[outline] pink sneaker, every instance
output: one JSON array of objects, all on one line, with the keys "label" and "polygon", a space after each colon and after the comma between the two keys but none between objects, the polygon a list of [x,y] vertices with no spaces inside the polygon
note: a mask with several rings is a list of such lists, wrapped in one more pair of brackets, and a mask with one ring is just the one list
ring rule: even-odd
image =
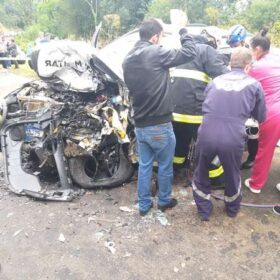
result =
[{"label": "pink sneaker", "polygon": [[257,194],[261,193],[261,190],[252,188],[250,185],[250,183],[251,179],[249,178],[244,181],[244,185],[253,193]]}]

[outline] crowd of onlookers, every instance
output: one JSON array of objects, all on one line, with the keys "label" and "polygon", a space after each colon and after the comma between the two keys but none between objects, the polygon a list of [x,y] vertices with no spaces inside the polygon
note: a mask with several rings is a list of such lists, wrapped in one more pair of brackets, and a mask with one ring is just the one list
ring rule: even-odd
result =
[{"label": "crowd of onlookers", "polygon": [[[16,43],[14,37],[13,39],[10,35],[2,34],[0,32],[0,65],[2,65],[2,67],[1,71],[6,72],[14,63],[15,67],[15,68],[19,68],[19,64],[17,59],[14,58],[16,58],[21,54],[20,49]],[[52,39],[58,39],[57,38],[51,38],[51,36],[49,33],[39,32],[38,36],[35,41],[36,42],[29,43],[27,47],[26,53],[27,59],[31,54],[34,46],[38,47],[43,43],[49,42]]]},{"label": "crowd of onlookers", "polygon": [[2,65],[3,69],[2,71],[7,71],[7,69],[11,67],[13,63],[15,65],[15,69],[19,67],[18,62],[15,58],[17,57],[19,53],[17,44],[16,44],[15,40],[4,35],[3,35],[1,36],[0,37],[0,64]]}]

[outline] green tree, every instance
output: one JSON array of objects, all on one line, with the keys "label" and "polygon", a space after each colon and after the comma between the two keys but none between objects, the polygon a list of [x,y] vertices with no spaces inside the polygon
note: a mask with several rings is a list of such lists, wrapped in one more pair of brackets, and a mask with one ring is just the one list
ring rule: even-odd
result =
[{"label": "green tree", "polygon": [[280,20],[278,21],[276,21],[273,26],[271,30],[271,36],[272,42],[275,46],[280,47]]},{"label": "green tree", "polygon": [[117,14],[108,14],[103,17],[103,22],[102,31],[103,29],[102,36],[103,42],[101,43],[105,44],[111,41],[117,37],[120,33],[121,29],[121,23],[120,16]]},{"label": "green tree", "polygon": [[169,13],[170,9],[174,8],[175,9],[177,5],[176,6],[176,1],[164,0],[155,0],[157,1],[152,1],[149,7],[148,8],[148,12],[147,16],[150,17],[160,18],[165,22],[170,22],[170,17]]},{"label": "green tree", "polygon": [[264,26],[272,27],[277,20],[279,20],[280,16],[280,0],[253,0],[247,9],[242,13],[241,18],[242,19],[247,22],[247,25],[251,28],[249,29],[255,30],[255,31],[260,29]]},{"label": "green tree", "polygon": [[69,37],[69,36],[78,38],[79,37],[88,37],[94,27],[94,23],[92,17],[92,15],[87,3],[73,0],[50,0],[46,1],[41,1],[37,6],[37,23],[40,27],[42,31],[50,33],[57,36],[61,38]]},{"label": "green tree", "polygon": [[210,25],[218,25],[219,21],[219,13],[218,9],[212,6],[210,6],[205,9],[205,11],[207,20]]},{"label": "green tree", "polygon": [[14,27],[22,29],[26,28],[29,25],[33,23],[35,14],[35,9],[37,2],[36,0],[11,0],[7,1],[0,1],[0,15],[1,23],[10,27]]},{"label": "green tree", "polygon": [[166,22],[169,22],[169,13],[170,9],[180,9],[186,12],[190,23],[199,23],[214,24],[225,21],[225,16],[232,15],[236,12],[235,5],[238,1],[236,0],[180,0],[153,0],[150,4],[148,10],[148,15],[151,16],[161,18]]},{"label": "green tree", "polygon": [[63,2],[59,0],[50,0],[46,1],[43,1],[38,4],[37,9],[37,22],[41,29],[41,31],[51,33],[57,35],[61,37],[68,35],[67,32],[68,24],[69,17],[67,13],[65,14],[66,10],[63,6]]},{"label": "green tree", "polygon": [[78,38],[90,38],[94,31],[97,24],[102,20],[104,24],[104,35],[105,40],[114,38],[138,25],[145,17],[157,17],[162,19],[168,23],[170,9],[180,9],[186,12],[190,23],[204,23],[214,25],[220,25],[229,26],[233,24],[240,23],[250,30],[257,30],[264,26],[273,27],[274,37],[277,36],[280,10],[280,0],[249,0],[245,1],[235,0],[79,0],[0,0],[0,19],[2,26],[13,27],[24,30],[25,32],[22,37],[31,40],[38,35],[39,30],[50,33],[61,38],[69,37]]},{"label": "green tree", "polygon": [[147,11],[150,0],[137,0],[139,1],[131,0],[102,0],[104,1],[100,1],[100,12],[99,14],[101,18],[100,17],[101,20],[103,16],[107,14],[117,14],[120,16],[121,22],[121,28],[122,32],[124,32],[134,27],[141,22],[144,18]]}]

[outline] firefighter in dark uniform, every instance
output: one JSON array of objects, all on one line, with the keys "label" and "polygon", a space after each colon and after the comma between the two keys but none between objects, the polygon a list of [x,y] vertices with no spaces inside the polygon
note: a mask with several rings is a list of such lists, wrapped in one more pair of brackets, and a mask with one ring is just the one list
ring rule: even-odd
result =
[{"label": "firefighter in dark uniform", "polygon": [[203,117],[203,121],[199,129],[196,147],[196,166],[193,183],[193,195],[200,215],[203,220],[208,220],[211,214],[213,206],[210,199],[210,181],[208,177],[208,164],[218,155],[224,170],[225,176],[225,191],[224,198],[227,215],[234,218],[239,211],[241,199],[241,188],[240,167],[244,146],[246,140],[245,121],[251,116],[260,122],[264,122],[266,115],[266,109],[262,87],[259,82],[247,75],[244,70],[248,69],[252,60],[252,56],[250,50],[244,47],[234,48],[231,57],[231,72],[220,76],[214,79],[207,87],[205,91],[206,97],[202,107]]},{"label": "firefighter in dark uniform", "polygon": [[[209,41],[206,36],[199,35],[194,37],[196,45],[197,56],[192,61],[179,66],[169,72],[172,80],[171,89],[175,107],[173,115],[173,126],[176,139],[176,144],[175,155],[173,161],[175,175],[185,168],[190,169],[190,160],[188,160],[189,150],[194,146],[190,144],[195,142],[197,135],[197,131],[202,121],[202,104],[204,100],[204,91],[209,81],[214,78],[229,71],[220,58],[217,52],[212,45],[213,40]],[[209,177],[216,180],[222,176],[223,169],[216,157],[215,165],[209,166]],[[190,177],[187,183],[190,183]]]}]

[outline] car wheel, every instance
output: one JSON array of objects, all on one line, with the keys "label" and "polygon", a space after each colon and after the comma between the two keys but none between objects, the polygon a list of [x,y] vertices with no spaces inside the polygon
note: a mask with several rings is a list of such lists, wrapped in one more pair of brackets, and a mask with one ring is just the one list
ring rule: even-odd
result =
[{"label": "car wheel", "polygon": [[[96,188],[110,188],[119,186],[128,181],[133,175],[134,171],[134,167],[125,155],[122,146],[118,144],[119,151],[114,154],[110,151],[110,155],[106,158],[105,162],[98,162],[95,157],[91,156],[86,156],[71,158],[69,162],[70,173],[74,182],[80,186],[87,189]],[[103,172],[100,172],[102,165],[103,167]],[[104,165],[107,167],[104,171]],[[116,156],[118,157],[116,162]],[[112,157],[114,160],[113,162]],[[115,164],[112,163],[115,162]]]}]

